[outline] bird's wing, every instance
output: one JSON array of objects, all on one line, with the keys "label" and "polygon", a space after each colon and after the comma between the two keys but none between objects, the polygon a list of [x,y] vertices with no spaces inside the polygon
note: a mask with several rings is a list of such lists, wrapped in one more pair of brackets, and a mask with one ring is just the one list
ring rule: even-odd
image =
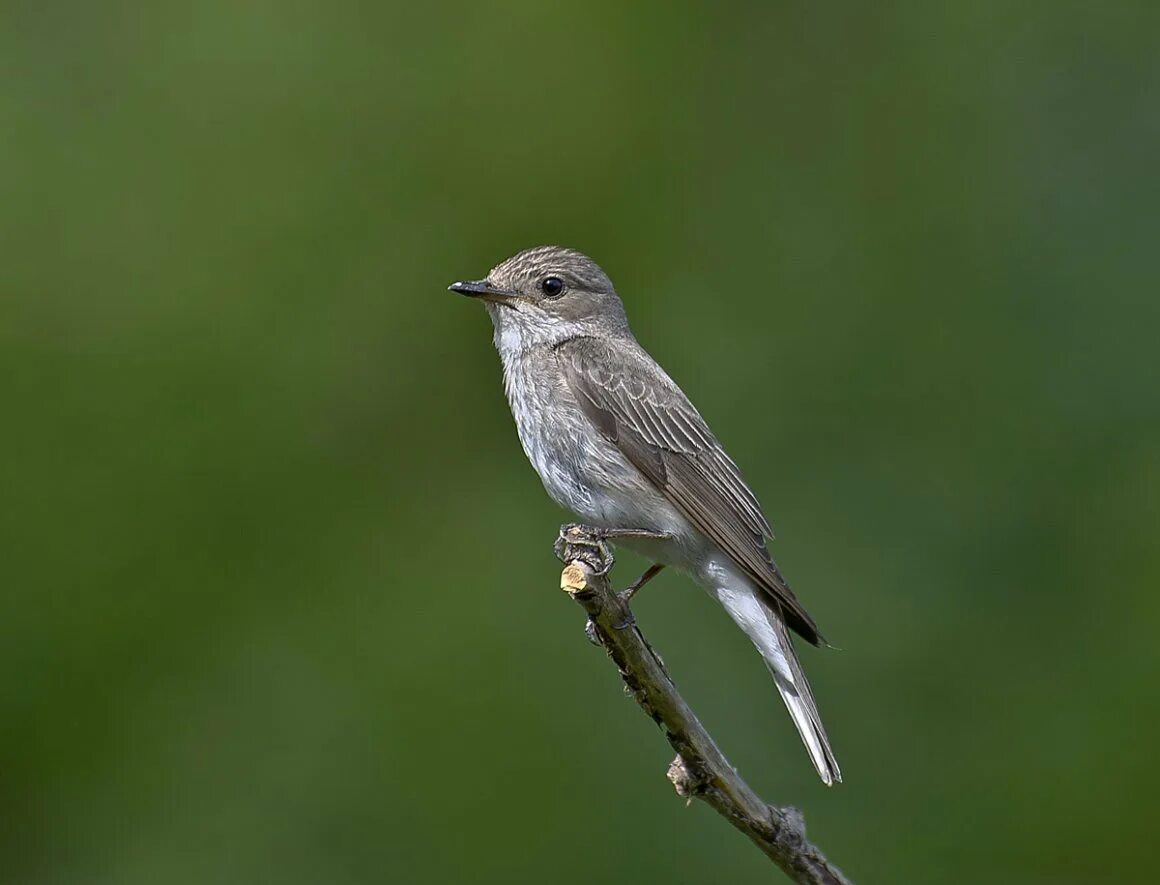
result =
[{"label": "bird's wing", "polygon": [[732,559],[759,586],[768,593],[787,622],[801,636],[816,645],[822,640],[813,620],[793,594],[771,558],[765,541],[773,535],[758,503],[736,467],[682,391],[644,351],[634,346],[611,347],[597,338],[577,337],[559,344],[555,350],[564,376],[583,411],[605,438],[611,442],[656,486],[684,517]]}]

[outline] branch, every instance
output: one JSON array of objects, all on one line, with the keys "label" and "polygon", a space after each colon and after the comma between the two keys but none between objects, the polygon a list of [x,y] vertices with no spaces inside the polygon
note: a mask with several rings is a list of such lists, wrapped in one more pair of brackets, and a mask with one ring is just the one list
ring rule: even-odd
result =
[{"label": "branch", "polygon": [[555,553],[565,563],[560,586],[588,612],[588,636],[603,647],[617,666],[624,683],[638,704],[663,730],[676,755],[667,774],[680,797],[701,799],[747,836],[794,882],[815,885],[850,885],[850,881],[806,838],[804,819],[796,808],[767,805],[740,777],[676,689],[664,665],[635,624],[629,607],[611,587],[606,574],[613,561],[596,531],[576,525],[562,527]]}]

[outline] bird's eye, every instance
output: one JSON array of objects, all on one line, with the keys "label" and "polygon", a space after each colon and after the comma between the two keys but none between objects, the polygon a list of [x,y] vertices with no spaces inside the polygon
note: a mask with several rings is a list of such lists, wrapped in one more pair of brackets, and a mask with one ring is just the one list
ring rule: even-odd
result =
[{"label": "bird's eye", "polygon": [[564,284],[563,280],[555,276],[550,276],[542,280],[540,288],[546,297],[555,297],[561,294],[564,289]]}]

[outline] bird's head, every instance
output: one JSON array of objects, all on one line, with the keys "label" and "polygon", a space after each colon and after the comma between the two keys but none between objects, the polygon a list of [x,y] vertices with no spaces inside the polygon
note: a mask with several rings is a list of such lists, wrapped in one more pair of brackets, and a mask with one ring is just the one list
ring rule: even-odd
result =
[{"label": "bird's head", "polygon": [[496,330],[497,340],[508,337],[521,344],[551,343],[580,335],[616,336],[629,333],[622,303],[607,275],[593,260],[578,251],[556,246],[542,246],[523,251],[495,266],[483,280],[452,283],[450,290],[485,301]]}]

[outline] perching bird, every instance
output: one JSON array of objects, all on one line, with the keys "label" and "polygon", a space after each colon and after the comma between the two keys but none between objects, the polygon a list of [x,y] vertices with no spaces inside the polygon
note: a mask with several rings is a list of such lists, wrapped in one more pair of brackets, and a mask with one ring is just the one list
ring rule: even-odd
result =
[{"label": "perching bird", "polygon": [[719,601],[757,648],[768,667],[822,781],[830,786],[842,777],[788,629],[817,646],[822,641],[816,625],[789,588],[767,551],[772,529],[738,469],[681,389],[634,339],[621,301],[607,275],[589,257],[568,248],[545,246],[524,251],[494,267],[484,280],[452,284],[450,290],[483,300],[494,325],[494,341],[502,361],[505,388],[523,448],[551,497],[560,505],[655,563],[628,591],[632,593],[667,564],[684,570]]}]

